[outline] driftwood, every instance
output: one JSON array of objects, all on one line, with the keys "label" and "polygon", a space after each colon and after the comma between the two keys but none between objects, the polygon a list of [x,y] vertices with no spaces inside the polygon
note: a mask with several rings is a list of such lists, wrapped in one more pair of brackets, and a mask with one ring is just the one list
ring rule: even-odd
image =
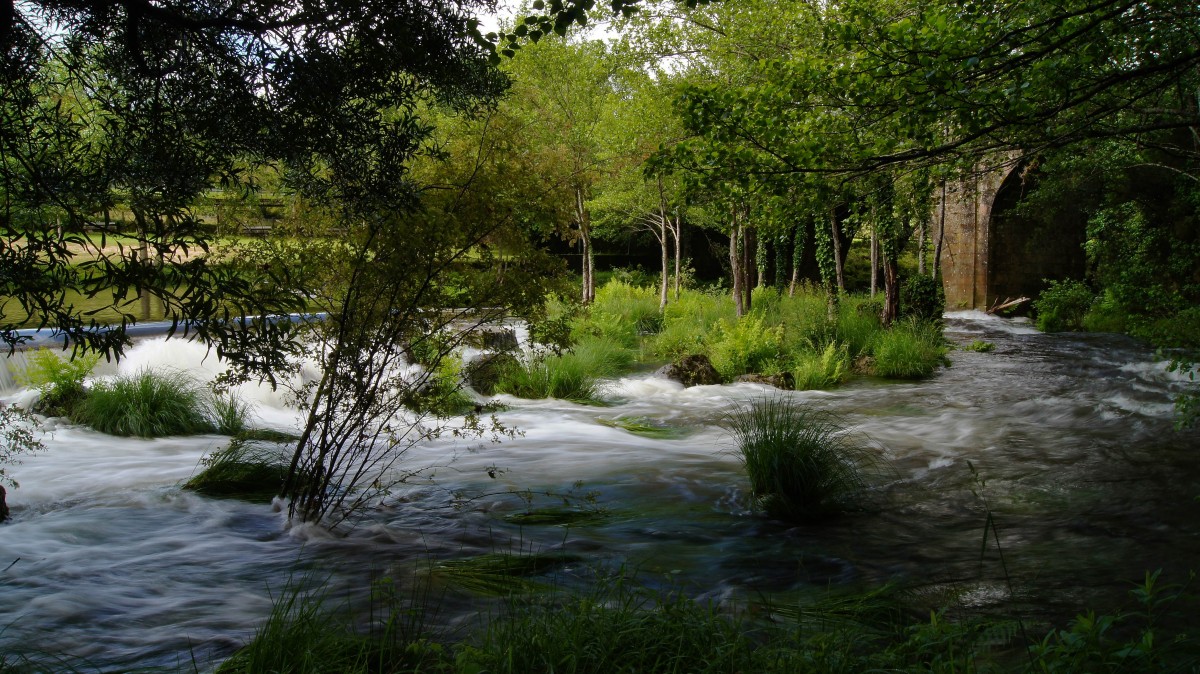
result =
[{"label": "driftwood", "polygon": [[1006,298],[1002,303],[998,298],[996,303],[991,308],[987,309],[986,313],[993,314],[1019,305],[1026,302],[1030,301],[1030,297],[1021,297],[1016,299],[1010,298]]}]

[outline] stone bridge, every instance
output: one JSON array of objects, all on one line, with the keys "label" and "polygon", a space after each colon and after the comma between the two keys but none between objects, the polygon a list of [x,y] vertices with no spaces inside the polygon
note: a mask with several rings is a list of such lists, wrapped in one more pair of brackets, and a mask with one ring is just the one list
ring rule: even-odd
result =
[{"label": "stone bridge", "polygon": [[1060,203],[1033,213],[1031,208],[1017,209],[1023,197],[1036,189],[1036,175],[1019,156],[1007,155],[979,167],[972,178],[946,185],[934,211],[932,231],[942,233],[941,264],[947,309],[987,309],[1010,298],[1035,297],[1045,285],[1045,279],[1082,278],[1086,267],[1083,245],[1086,233],[1086,216],[1072,203]]}]

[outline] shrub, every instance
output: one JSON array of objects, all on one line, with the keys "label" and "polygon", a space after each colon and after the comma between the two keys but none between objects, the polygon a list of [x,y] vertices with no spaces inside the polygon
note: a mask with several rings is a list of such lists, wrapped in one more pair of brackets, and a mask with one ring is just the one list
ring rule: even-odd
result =
[{"label": "shrub", "polygon": [[867,471],[876,465],[876,460],[870,452],[848,435],[837,418],[788,399],[778,397],[754,402],[732,413],[727,422],[745,466],[756,503],[773,517],[796,522],[815,522],[858,507],[867,487]]},{"label": "shrub", "polygon": [[931,376],[939,364],[945,363],[946,346],[939,326],[914,320],[897,322],[890,330],[879,333],[873,346],[874,364],[874,374],[885,378],[902,379],[919,379]]},{"label": "shrub", "polygon": [[722,320],[718,325],[709,347],[709,356],[714,366],[727,382],[740,374],[769,372],[778,369],[778,363],[781,353],[782,327],[766,327],[762,314],[754,312],[735,321]]},{"label": "shrub", "polygon": [[1093,302],[1094,295],[1083,282],[1072,280],[1048,281],[1048,285],[1033,304],[1037,315],[1037,327],[1044,332],[1078,331],[1083,329],[1084,318]]},{"label": "shrub", "polygon": [[426,372],[414,385],[414,389],[406,403],[409,408],[420,413],[428,413],[440,416],[453,416],[465,414],[474,409],[475,401],[464,389],[462,370],[463,366],[460,357],[447,355],[442,358],[434,369]]},{"label": "shrub", "polygon": [[943,286],[939,279],[930,276],[915,274],[907,278],[901,289],[901,315],[923,321],[936,322],[941,320],[945,311],[945,303]]},{"label": "shrub", "polygon": [[101,432],[121,436],[154,437],[206,433],[217,430],[208,416],[210,408],[207,391],[185,373],[176,371],[163,372],[142,370],[132,375],[120,376],[110,382],[97,382],[75,409],[74,420],[88,425]]},{"label": "shrub", "polygon": [[795,380],[795,390],[828,389],[843,383],[848,378],[850,361],[847,347],[843,344],[831,342],[819,351],[810,351],[795,357],[792,370]]},{"label": "shrub", "polygon": [[237,394],[232,392],[226,395],[213,395],[210,401],[209,410],[216,432],[220,434],[234,436],[246,431],[251,412],[251,403],[243,399]]},{"label": "shrub", "polygon": [[722,320],[733,320],[734,308],[728,297],[695,290],[682,292],[679,300],[668,304],[663,315],[663,329],[650,340],[650,350],[654,355],[671,360],[694,354],[708,354],[708,336]]},{"label": "shrub", "polygon": [[23,374],[23,382],[39,391],[40,396],[37,409],[51,415],[70,416],[73,408],[85,395],[84,381],[91,373],[100,358],[99,354],[79,354],[65,360],[49,349],[39,349],[29,357],[29,363]]},{"label": "shrub", "polygon": [[6,509],[4,505],[3,490],[4,484],[15,488],[19,485],[8,473],[6,467],[19,463],[18,455],[31,453],[44,450],[44,444],[35,436],[36,422],[28,412],[14,406],[5,406],[0,402],[0,522],[5,519]]}]

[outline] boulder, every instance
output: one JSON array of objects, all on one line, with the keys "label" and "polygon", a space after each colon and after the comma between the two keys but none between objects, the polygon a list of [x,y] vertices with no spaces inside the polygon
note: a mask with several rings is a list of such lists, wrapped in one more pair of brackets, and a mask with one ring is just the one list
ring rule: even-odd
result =
[{"label": "boulder", "polygon": [[498,353],[494,354],[486,354],[465,365],[463,371],[463,377],[465,382],[481,395],[488,396],[494,395],[496,385],[505,370],[510,368],[519,366],[519,362],[513,355],[506,353]]},{"label": "boulder", "polygon": [[701,355],[690,355],[683,357],[671,364],[663,367],[656,374],[682,383],[686,387],[701,385],[710,385],[723,383],[721,376],[716,370],[707,356]]},{"label": "boulder", "polygon": [[735,380],[736,383],[753,383],[762,384],[785,390],[794,390],[795,386],[795,381],[793,375],[787,371],[782,373],[773,375],[757,374],[746,374],[738,376]]}]

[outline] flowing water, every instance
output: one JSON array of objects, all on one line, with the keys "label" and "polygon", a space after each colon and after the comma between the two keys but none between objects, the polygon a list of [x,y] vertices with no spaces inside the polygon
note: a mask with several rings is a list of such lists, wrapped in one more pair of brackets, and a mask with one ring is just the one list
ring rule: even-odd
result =
[{"label": "flowing water", "polygon": [[[372,579],[418,577],[429,561],[493,552],[566,551],[583,560],[558,571],[560,583],[585,583],[597,570],[626,568],[648,583],[673,584],[701,597],[723,600],[897,581],[941,599],[986,610],[1062,618],[1090,606],[1103,610],[1118,603],[1145,571],[1162,568],[1166,579],[1182,580],[1200,561],[1200,463],[1195,455],[1198,433],[1173,430],[1171,396],[1185,385],[1139,343],[1114,335],[1043,335],[1021,324],[971,313],[950,315],[946,335],[960,345],[979,338],[996,344],[992,353],[953,351],[952,366],[919,384],[862,380],[834,391],[787,394],[840,414],[891,465],[878,489],[877,508],[820,526],[788,526],[753,513],[745,477],[719,422],[737,403],[776,392],[754,385],[687,388],[645,373],[606,384],[607,407],[506,398],[500,420],[523,434],[500,443],[438,441],[411,449],[405,467],[438,466],[375,510],[347,537],[308,527],[286,529],[284,516],[273,507],[205,498],[179,490],[205,454],[228,443],[220,436],[143,440],[115,438],[50,420],[45,452],[28,457],[11,471],[22,484],[8,495],[14,518],[0,529],[0,651],[70,656],[104,669],[208,667],[250,637],[290,578],[318,578],[337,596],[365,592]],[[119,369],[171,365],[208,377],[220,366],[196,344],[148,339],[136,345]],[[503,516],[565,500],[607,510],[608,517],[568,528],[510,524]],[[276,393],[249,391],[258,402],[258,424],[288,430],[298,422]],[[653,440],[599,422],[619,417],[641,419],[678,429],[674,437]],[[466,616],[472,603],[450,593],[444,609],[449,621]],[[987,513],[991,512],[1003,562],[994,539],[980,555]],[[29,398],[14,383],[4,399]]]}]

